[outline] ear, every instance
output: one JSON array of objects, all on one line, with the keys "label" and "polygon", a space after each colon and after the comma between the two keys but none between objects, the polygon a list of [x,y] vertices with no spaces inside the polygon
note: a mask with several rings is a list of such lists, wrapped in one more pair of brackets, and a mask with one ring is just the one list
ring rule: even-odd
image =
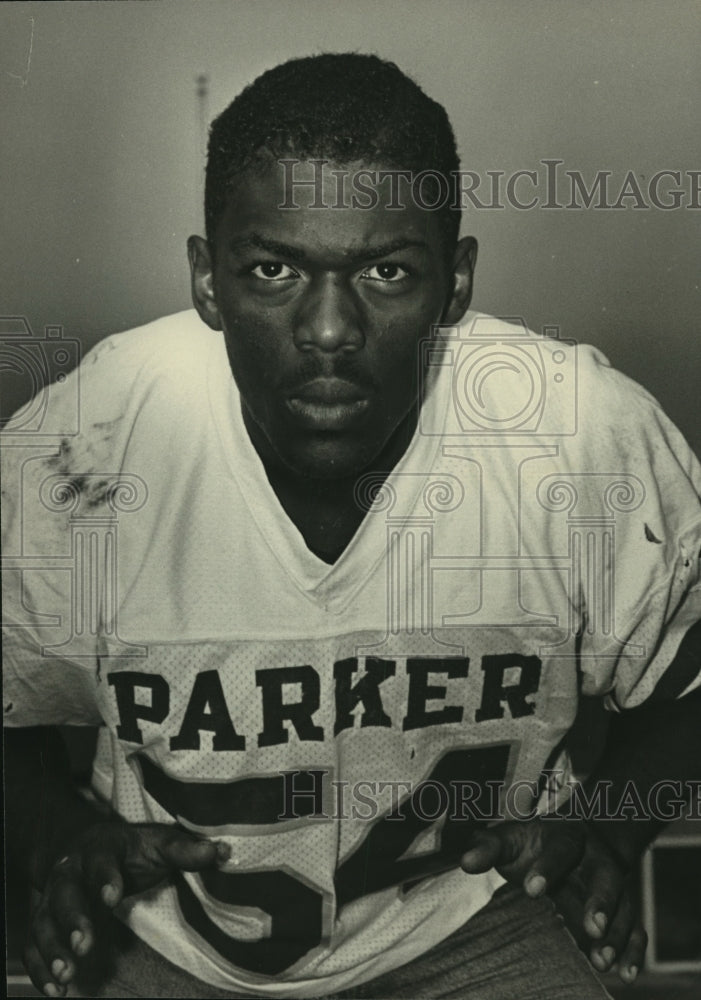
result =
[{"label": "ear", "polygon": [[446,307],[442,320],[443,324],[456,324],[461,320],[468,308],[472,297],[474,268],[476,264],[478,245],[476,239],[470,235],[459,240],[453,257],[452,288],[452,293]]},{"label": "ear", "polygon": [[222,325],[219,310],[215,300],[212,257],[209,245],[203,237],[193,235],[189,237],[187,244],[189,262],[191,274],[191,290],[193,303],[201,319],[213,330],[222,330]]}]

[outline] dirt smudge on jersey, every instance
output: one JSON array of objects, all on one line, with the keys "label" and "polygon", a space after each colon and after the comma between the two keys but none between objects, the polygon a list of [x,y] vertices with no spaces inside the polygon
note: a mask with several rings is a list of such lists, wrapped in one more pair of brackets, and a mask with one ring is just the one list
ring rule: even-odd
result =
[{"label": "dirt smudge on jersey", "polygon": [[656,536],[647,523],[646,522],[644,526],[645,538],[650,542],[656,544],[662,544],[662,540],[656,537]]},{"label": "dirt smudge on jersey", "polygon": [[85,503],[90,508],[95,508],[108,501],[118,470],[113,473],[108,472],[111,452],[111,440],[118,420],[93,423],[90,435],[78,435],[74,438],[64,437],[60,440],[58,453],[47,459],[46,465],[53,473],[65,476],[69,484],[82,495]]}]

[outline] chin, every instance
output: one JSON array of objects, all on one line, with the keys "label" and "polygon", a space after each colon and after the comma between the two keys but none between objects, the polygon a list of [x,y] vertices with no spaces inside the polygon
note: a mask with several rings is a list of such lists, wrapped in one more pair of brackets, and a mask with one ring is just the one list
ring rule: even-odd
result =
[{"label": "chin", "polygon": [[302,449],[291,455],[280,456],[290,470],[301,476],[326,481],[339,481],[351,478],[355,479],[366,471],[377,455],[373,450],[339,446],[337,442],[320,442],[315,446]]}]

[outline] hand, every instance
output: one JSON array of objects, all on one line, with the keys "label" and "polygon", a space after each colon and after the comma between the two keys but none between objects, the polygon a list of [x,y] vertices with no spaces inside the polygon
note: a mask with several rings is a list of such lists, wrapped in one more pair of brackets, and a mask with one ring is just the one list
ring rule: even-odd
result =
[{"label": "hand", "polygon": [[549,818],[504,822],[478,833],[471,848],[462,858],[461,865],[466,872],[473,874],[495,867],[508,882],[521,885],[526,893],[534,898],[548,891],[580,947],[587,952],[594,967],[601,972],[609,971],[617,962],[619,976],[626,983],[633,982],[643,962],[648,938],[640,922],[631,891],[629,870],[592,828],[579,820]]},{"label": "hand", "polygon": [[95,948],[100,926],[106,915],[126,897],[153,888],[177,871],[197,871],[214,866],[228,857],[227,844],[201,839],[175,825],[157,824],[130,824],[120,821],[97,822],[74,840],[67,855],[54,865],[48,875],[38,904],[32,915],[24,960],[29,975],[36,988],[48,996],[64,996],[67,985],[75,978],[79,966]]}]

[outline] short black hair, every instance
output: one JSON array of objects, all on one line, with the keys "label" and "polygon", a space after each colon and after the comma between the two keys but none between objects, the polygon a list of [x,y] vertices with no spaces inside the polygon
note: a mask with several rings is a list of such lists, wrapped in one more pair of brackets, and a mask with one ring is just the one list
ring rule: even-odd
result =
[{"label": "short black hair", "polygon": [[[294,156],[302,159],[323,158],[341,163],[360,161],[418,173],[428,169],[444,176],[451,192],[460,166],[454,136],[446,111],[393,63],[368,54],[350,53],[327,53],[293,59],[263,73],[240,94],[211,124],[205,187],[205,223],[208,242],[213,250],[216,227],[226,204],[228,189],[236,176],[247,169],[268,169],[273,160]],[[437,211],[451,254],[460,228],[460,211],[451,195]]]}]

